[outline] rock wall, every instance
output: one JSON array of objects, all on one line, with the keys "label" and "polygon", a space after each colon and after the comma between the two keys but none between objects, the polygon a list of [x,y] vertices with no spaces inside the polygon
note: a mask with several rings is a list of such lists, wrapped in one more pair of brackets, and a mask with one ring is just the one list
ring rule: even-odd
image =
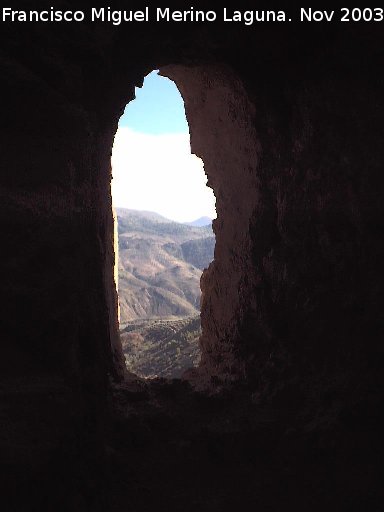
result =
[{"label": "rock wall", "polygon": [[[262,80],[251,83],[225,68],[168,66],[160,71],[176,81],[184,98],[191,134],[191,148],[204,162],[209,185],[215,192],[218,216],[214,224],[216,239],[215,260],[202,277],[202,370],[226,380],[240,376],[265,387],[309,372],[350,371],[353,367],[372,360],[372,349],[377,357],[378,298],[374,268],[378,252],[382,253],[382,243],[370,232],[376,250],[361,253],[363,227],[378,221],[381,210],[376,192],[368,181],[378,178],[382,151],[377,133],[380,99],[377,80],[351,82],[350,69],[341,67],[326,75],[313,64],[312,76],[301,76],[301,69],[285,83],[276,77],[278,85],[267,88]],[[366,142],[361,143],[362,133],[375,132]],[[367,105],[363,114],[356,106],[362,102]],[[362,165],[367,174],[361,179]],[[362,309],[360,292],[365,297]]]},{"label": "rock wall", "polygon": [[2,149],[0,157],[0,217],[2,244],[0,269],[1,293],[1,370],[2,416],[0,442],[2,509],[7,510],[51,510],[100,509],[104,448],[103,442],[108,378],[121,376],[123,367],[118,344],[116,293],[113,286],[113,226],[110,191],[110,150],[117,123],[105,122],[101,113],[94,110],[89,90],[94,62],[86,46],[83,64],[75,57],[82,31],[72,33],[74,46],[51,25],[41,32],[38,25],[10,26],[5,24],[2,28],[1,78],[4,96],[1,119]]},{"label": "rock wall", "polygon": [[227,68],[210,66],[200,67],[169,66],[161,69],[161,74],[168,76],[177,83],[185,102],[186,113],[190,127],[191,151],[203,159],[209,186],[215,191],[217,218],[212,225],[216,236],[215,260],[203,274],[201,282],[202,291],[201,314],[203,333],[201,340],[202,366],[208,374],[229,379],[234,375],[244,377],[245,365],[240,353],[242,349],[242,326],[248,311],[255,308],[252,286],[253,274],[250,235],[250,220],[258,202],[259,190],[257,171],[259,162],[260,146],[254,124],[255,110],[240,80]]},{"label": "rock wall", "polygon": [[[185,99],[193,151],[203,158],[210,185],[216,193],[218,217],[214,227],[217,239],[215,260],[203,277],[203,324],[201,377],[213,384],[237,380],[248,382],[255,399],[266,402],[280,396],[279,408],[296,403],[299,417],[309,416],[318,427],[337,428],[344,434],[365,424],[371,437],[378,419],[382,380],[382,272],[383,166],[382,33],[379,25],[320,25],[306,29],[288,24],[283,27],[261,26],[247,30],[235,24],[215,25],[131,25],[118,28],[105,25],[2,24],[0,61],[3,105],[1,118],[2,150],[0,154],[0,216],[2,243],[0,276],[2,302],[0,363],[7,420],[1,438],[6,489],[20,498],[33,494],[42,509],[55,510],[62,499],[68,510],[101,510],[108,378],[121,379],[125,370],[117,335],[117,305],[113,277],[113,221],[110,193],[110,154],[119,116],[146,72],[159,67],[177,82]],[[30,447],[27,465],[24,447]]]}]

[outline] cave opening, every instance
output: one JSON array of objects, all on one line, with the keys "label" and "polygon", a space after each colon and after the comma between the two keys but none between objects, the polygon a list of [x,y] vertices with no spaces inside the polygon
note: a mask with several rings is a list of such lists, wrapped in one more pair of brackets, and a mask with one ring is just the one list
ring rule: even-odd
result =
[{"label": "cave opening", "polygon": [[180,378],[185,371],[198,365],[200,358],[199,338],[201,334],[200,309],[201,296],[200,281],[202,273],[210,264],[214,257],[215,239],[211,223],[216,216],[214,193],[207,185],[203,161],[191,152],[189,128],[182,97],[175,83],[155,70],[145,77],[141,88],[136,87],[135,100],[129,103],[120,119],[114,142],[112,157],[112,197],[116,226],[115,235],[116,269],[115,274],[118,296],[120,339],[128,370],[142,378]]},{"label": "cave opening", "polygon": [[[0,440],[3,510],[126,510],[212,511],[241,510],[379,510],[382,506],[383,357],[382,284],[383,236],[383,102],[382,27],[379,23],[300,23],[263,24],[243,31],[240,23],[133,23],[114,28],[107,24],[3,23],[0,65],[3,85],[0,220],[2,229],[1,404]],[[124,378],[124,362],[118,331],[116,290],[114,284],[113,221],[110,190],[112,142],[123,107],[132,99],[134,87],[155,64],[178,85],[184,97],[193,153],[203,158],[206,175],[216,197],[217,218],[213,223],[216,239],[215,258],[202,278],[201,361],[196,372],[197,392],[184,380],[155,382]]]}]

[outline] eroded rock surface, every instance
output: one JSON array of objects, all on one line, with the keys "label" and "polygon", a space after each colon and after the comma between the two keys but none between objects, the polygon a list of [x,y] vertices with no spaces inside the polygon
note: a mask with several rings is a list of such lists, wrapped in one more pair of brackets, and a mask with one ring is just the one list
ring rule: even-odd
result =
[{"label": "eroded rock surface", "polygon": [[[0,57],[2,90],[0,174],[0,218],[2,241],[0,276],[2,302],[0,359],[2,400],[0,437],[2,485],[1,506],[4,510],[108,511],[112,508],[110,479],[113,475],[128,508],[131,495],[138,510],[153,510],[156,494],[165,478],[161,471],[171,466],[174,485],[169,510],[207,503],[214,510],[245,504],[247,481],[255,484],[251,503],[263,510],[283,510],[289,495],[291,510],[311,510],[381,510],[382,492],[377,480],[381,467],[383,351],[382,281],[383,241],[383,45],[381,24],[261,24],[246,30],[240,24],[124,24],[120,28],[105,24],[2,24]],[[202,360],[200,370],[188,378],[209,393],[229,392],[219,415],[207,395],[199,395],[206,406],[203,416],[189,395],[180,395],[191,408],[180,412],[177,387],[167,386],[148,408],[156,411],[153,423],[139,407],[134,409],[138,430],[108,409],[109,382],[124,379],[124,363],[117,333],[117,301],[113,278],[113,221],[110,192],[110,153],[120,114],[147,72],[158,68],[175,79],[185,99],[193,151],[201,156],[218,204],[215,260],[203,277]],[[157,460],[148,485],[144,484],[152,455]],[[260,419],[264,407],[273,410],[273,421]],[[170,451],[172,428],[179,446]],[[190,479],[186,489],[183,474],[186,461]],[[111,459],[108,446],[120,453]],[[141,466],[136,479],[135,461]],[[198,434],[191,431],[196,420]]]}]

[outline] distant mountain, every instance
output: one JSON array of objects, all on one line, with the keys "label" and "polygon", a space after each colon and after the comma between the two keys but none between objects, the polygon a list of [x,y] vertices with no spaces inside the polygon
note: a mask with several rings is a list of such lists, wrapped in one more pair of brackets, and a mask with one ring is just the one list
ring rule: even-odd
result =
[{"label": "distant mountain", "polygon": [[119,242],[119,295],[121,327],[135,319],[150,319],[166,317],[190,317],[199,314],[200,296],[200,279],[202,271],[213,259],[215,240],[211,225],[200,227],[191,226],[174,222],[155,213],[117,208]]},{"label": "distant mountain", "polygon": [[150,211],[121,208],[117,207],[119,208],[115,208],[116,213],[118,217],[122,218],[135,217],[144,218],[154,222],[163,222],[168,223],[173,221],[164,217],[157,213]]},{"label": "distant mountain", "polygon": [[203,216],[191,222],[187,222],[183,224],[196,227],[200,227],[209,226],[212,224],[212,219],[206,216]]}]

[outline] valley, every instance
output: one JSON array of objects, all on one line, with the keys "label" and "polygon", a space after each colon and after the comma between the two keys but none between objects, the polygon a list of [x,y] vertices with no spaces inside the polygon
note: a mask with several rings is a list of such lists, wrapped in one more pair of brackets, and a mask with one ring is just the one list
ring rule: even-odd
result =
[{"label": "valley", "polygon": [[120,326],[121,338],[128,369],[142,377],[152,378],[157,376],[176,378],[186,369],[197,364],[199,357],[198,340],[200,333],[200,279],[203,269],[208,267],[213,258],[215,241],[210,219],[202,218],[187,224],[183,224],[171,221],[155,213],[117,208],[119,244],[119,263],[118,286],[120,313]]}]

